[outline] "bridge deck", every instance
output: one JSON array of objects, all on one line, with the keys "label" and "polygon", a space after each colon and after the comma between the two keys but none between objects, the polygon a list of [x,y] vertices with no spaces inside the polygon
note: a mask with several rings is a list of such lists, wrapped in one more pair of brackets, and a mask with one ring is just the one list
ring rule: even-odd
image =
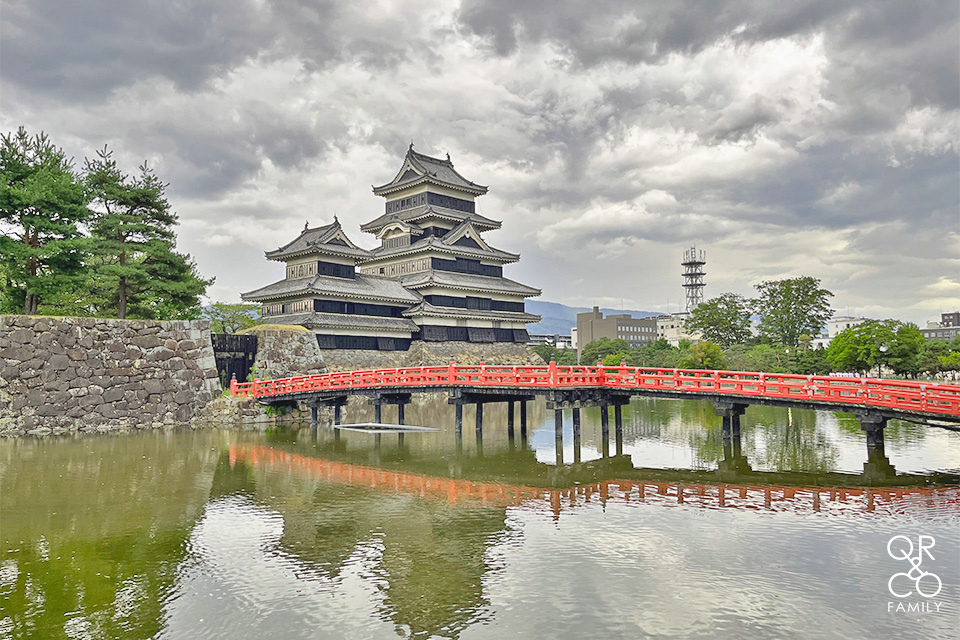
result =
[{"label": "bridge deck", "polygon": [[917,381],[751,372],[671,369],[619,366],[560,366],[552,362],[548,365],[505,366],[481,365],[450,365],[327,373],[248,383],[231,382],[231,395],[271,401],[295,400],[378,391],[429,391],[455,388],[497,391],[507,394],[546,394],[550,392],[600,389],[627,394],[682,398],[725,399],[751,404],[778,404],[836,410],[873,409],[891,415],[908,415],[960,422],[960,386]]}]

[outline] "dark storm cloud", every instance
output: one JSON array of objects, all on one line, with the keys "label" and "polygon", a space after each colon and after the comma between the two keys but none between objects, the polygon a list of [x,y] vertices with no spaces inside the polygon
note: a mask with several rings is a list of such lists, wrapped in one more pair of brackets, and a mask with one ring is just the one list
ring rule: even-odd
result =
[{"label": "dark storm cloud", "polygon": [[184,2],[105,0],[74,2],[70,0],[14,0],[5,3],[2,34],[2,72],[6,82],[12,82],[57,100],[94,102],[106,99],[112,91],[152,76],[168,77],[180,90],[193,90],[255,55],[273,40],[269,32],[256,29],[270,15],[250,0],[188,0]]},{"label": "dark storm cloud", "polygon": [[[330,1],[266,0],[185,0],[180,2],[107,0],[80,3],[69,0],[15,0],[5,3],[2,33],[2,71],[4,79],[56,100],[98,102],[113,91],[154,76],[171,80],[179,91],[195,91],[252,59],[279,59],[291,56],[300,59],[306,70],[317,70],[352,58],[371,68],[391,68],[405,58],[409,43],[402,37],[408,25],[404,16],[366,16],[358,6]],[[417,55],[430,56],[430,46],[417,47]]]},{"label": "dark storm cloud", "polygon": [[[4,2],[0,54],[3,87],[1,121],[45,129],[80,158],[106,143],[128,159],[152,158],[175,199],[188,199],[193,210],[178,207],[186,227],[193,215],[196,253],[207,245],[221,247],[210,259],[227,260],[229,242],[259,243],[268,225],[271,243],[336,210],[352,224],[372,218],[382,205],[366,188],[390,180],[412,138],[420,151],[441,156],[448,150],[464,175],[492,188],[479,205],[484,214],[504,219],[509,239],[536,266],[589,247],[593,255],[615,254],[635,268],[647,257],[692,240],[743,245],[741,273],[757,268],[775,274],[797,269],[777,243],[784,234],[814,254],[819,246],[844,247],[872,269],[901,249],[916,260],[903,270],[922,282],[922,259],[950,258],[959,194],[958,142],[960,6],[939,0],[916,5],[895,0],[843,3],[833,0],[696,2],[463,0],[459,7],[437,0],[369,4],[328,0],[30,1]],[[582,282],[606,282],[601,266],[583,263]],[[540,273],[533,282],[551,291],[550,277]],[[897,236],[910,233],[916,241],[897,243]],[[351,227],[350,237],[373,243]],[[217,281],[227,291],[229,275]]]},{"label": "dark storm cloud", "polygon": [[851,4],[825,0],[777,3],[755,1],[705,2],[694,0],[637,3],[631,0],[603,0],[588,3],[577,0],[545,0],[516,3],[511,0],[464,0],[459,17],[467,29],[489,39],[498,55],[512,55],[522,41],[553,41],[572,54],[577,63],[588,67],[612,60],[634,63],[656,63],[673,54],[695,55],[724,38],[747,44],[817,32],[826,33],[828,49],[835,63],[836,93],[855,93],[866,87],[902,85],[910,92],[910,104],[935,104],[954,109],[960,99],[960,63],[957,56],[957,4],[951,0],[929,1],[920,6],[895,0]]}]

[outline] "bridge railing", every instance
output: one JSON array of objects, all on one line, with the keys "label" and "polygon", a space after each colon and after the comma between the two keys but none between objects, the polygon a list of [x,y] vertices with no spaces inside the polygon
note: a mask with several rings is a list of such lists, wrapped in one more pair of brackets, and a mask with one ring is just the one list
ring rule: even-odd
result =
[{"label": "bridge railing", "polygon": [[231,394],[238,397],[266,398],[306,392],[388,387],[484,386],[514,388],[590,388],[637,389],[724,394],[877,407],[960,416],[960,386],[913,381],[753,372],[675,369],[619,366],[562,366],[552,362],[548,365],[505,366],[480,364],[476,365],[449,365],[326,373],[272,380],[256,380],[250,383],[231,382]]}]

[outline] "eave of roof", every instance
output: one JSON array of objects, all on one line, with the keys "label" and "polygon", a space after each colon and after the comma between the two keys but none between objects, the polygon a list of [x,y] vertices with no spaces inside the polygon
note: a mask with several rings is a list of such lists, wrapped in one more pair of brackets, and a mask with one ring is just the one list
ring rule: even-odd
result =
[{"label": "eave of roof", "polygon": [[477,319],[497,320],[528,323],[535,323],[541,320],[541,316],[524,312],[511,312],[487,310],[465,309],[450,307],[440,307],[424,301],[402,313],[404,317],[416,317],[423,316],[446,317]]},{"label": "eave of roof", "polygon": [[464,246],[444,243],[442,239],[435,236],[431,236],[404,247],[396,247],[387,249],[379,248],[372,250],[370,257],[360,261],[362,265],[374,264],[382,259],[390,257],[398,257],[432,251],[448,254],[487,260],[504,264],[520,261],[520,255],[507,252],[491,247],[491,251]]},{"label": "eave of roof", "polygon": [[406,290],[397,278],[384,278],[368,274],[356,274],[356,278],[350,279],[322,275],[292,280],[282,280],[253,291],[241,294],[242,299],[257,302],[263,302],[288,299],[297,296],[319,295],[333,298],[356,299],[380,302],[390,302],[406,306],[417,302],[421,299],[416,293]]},{"label": "eave of roof", "polygon": [[434,217],[450,221],[459,224],[468,220],[479,230],[490,230],[499,229],[503,222],[487,218],[479,214],[464,212],[429,204],[415,207],[397,212],[383,214],[372,221],[362,225],[360,229],[364,232],[376,233],[388,224],[397,222],[414,223],[422,219]]},{"label": "eave of roof", "polygon": [[276,316],[269,316],[270,323],[279,324],[296,324],[311,328],[325,328],[356,329],[369,331],[382,330],[387,330],[416,332],[419,328],[413,321],[406,318],[391,318],[379,316],[370,316],[313,312],[307,313],[288,314]]},{"label": "eave of roof", "polygon": [[484,276],[435,270],[399,276],[404,288],[415,290],[432,286],[449,289],[495,293],[505,293],[519,295],[526,297],[533,297],[541,295],[541,290],[501,277]]}]

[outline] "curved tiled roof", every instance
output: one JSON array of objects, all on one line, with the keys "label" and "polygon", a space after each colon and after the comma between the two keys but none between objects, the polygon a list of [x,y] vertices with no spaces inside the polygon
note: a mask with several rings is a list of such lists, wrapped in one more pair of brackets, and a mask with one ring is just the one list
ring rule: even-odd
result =
[{"label": "curved tiled roof", "polygon": [[382,195],[408,187],[419,183],[430,182],[479,195],[486,193],[488,188],[468,180],[456,171],[448,155],[446,160],[431,157],[414,151],[412,142],[400,170],[392,181],[378,187],[373,187],[373,192],[377,195]]},{"label": "curved tiled roof", "polygon": [[470,213],[428,204],[415,207],[396,212],[384,214],[370,222],[361,225],[361,231],[373,233],[377,233],[385,226],[391,223],[414,223],[418,220],[433,217],[449,220],[458,224],[468,220],[479,230],[488,230],[499,229],[502,225],[501,221],[494,220],[475,213]]},{"label": "curved tiled roof", "polygon": [[361,265],[375,262],[380,258],[399,256],[433,250],[449,254],[458,255],[478,259],[488,259],[492,261],[504,263],[517,262],[520,258],[519,254],[515,254],[490,247],[490,250],[454,244],[445,242],[443,238],[439,238],[435,236],[429,236],[406,246],[385,249],[381,247],[372,250],[369,258],[362,260]]},{"label": "curved tiled roof", "polygon": [[413,321],[406,318],[394,318],[388,317],[314,312],[269,316],[269,321],[274,324],[300,325],[313,329],[325,328],[332,329],[361,329],[375,331],[403,331],[416,332],[419,328]]},{"label": "curved tiled roof", "polygon": [[506,293],[522,295],[526,297],[540,296],[541,290],[501,277],[484,276],[437,270],[427,271],[399,276],[404,287],[414,290],[434,285],[448,288],[496,293]]},{"label": "curved tiled roof", "polygon": [[266,257],[271,260],[283,260],[302,255],[308,255],[312,253],[330,254],[348,257],[361,258],[369,256],[369,252],[353,244],[343,232],[339,221],[335,218],[333,223],[324,226],[312,228],[305,227],[298,237],[289,243],[273,251],[265,252]]},{"label": "curved tiled roof", "polygon": [[428,316],[485,319],[521,322],[526,323],[534,323],[541,321],[541,316],[524,312],[517,312],[486,310],[467,309],[454,307],[447,307],[437,306],[424,301],[402,312],[405,317]]},{"label": "curved tiled roof", "polygon": [[356,274],[355,278],[342,278],[321,275],[280,281],[253,291],[241,294],[244,300],[263,302],[298,295],[316,294],[337,297],[368,299],[372,301],[394,302],[400,304],[414,304],[420,300],[418,295],[405,289],[399,280],[364,274]]}]

